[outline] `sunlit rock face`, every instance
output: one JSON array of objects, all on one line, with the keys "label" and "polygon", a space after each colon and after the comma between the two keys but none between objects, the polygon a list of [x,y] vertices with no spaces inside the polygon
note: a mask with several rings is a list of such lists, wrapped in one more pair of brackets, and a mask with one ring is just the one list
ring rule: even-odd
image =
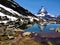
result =
[{"label": "sunlit rock face", "polygon": [[23,36],[27,36],[31,35],[31,32],[25,32],[24,31]]}]

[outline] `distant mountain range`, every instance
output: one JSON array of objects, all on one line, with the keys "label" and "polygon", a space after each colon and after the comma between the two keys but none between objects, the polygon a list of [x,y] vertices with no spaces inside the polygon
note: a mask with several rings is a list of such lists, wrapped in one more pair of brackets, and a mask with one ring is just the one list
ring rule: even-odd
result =
[{"label": "distant mountain range", "polygon": [[57,20],[60,20],[60,14],[58,17],[57,15]]},{"label": "distant mountain range", "polygon": [[50,20],[56,20],[56,18],[49,15],[44,15],[46,16],[42,17],[43,19]]}]

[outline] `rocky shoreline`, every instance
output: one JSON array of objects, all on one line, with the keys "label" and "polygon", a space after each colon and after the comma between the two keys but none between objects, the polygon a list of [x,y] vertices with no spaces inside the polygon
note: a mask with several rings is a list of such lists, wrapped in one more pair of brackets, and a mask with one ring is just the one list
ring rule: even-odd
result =
[{"label": "rocky shoreline", "polygon": [[31,35],[26,35],[26,33],[22,35],[20,34],[16,37],[13,39],[2,41],[0,41],[0,45],[60,45],[60,44],[59,41],[60,43],[60,38],[50,38],[40,37],[39,35],[27,33]]}]

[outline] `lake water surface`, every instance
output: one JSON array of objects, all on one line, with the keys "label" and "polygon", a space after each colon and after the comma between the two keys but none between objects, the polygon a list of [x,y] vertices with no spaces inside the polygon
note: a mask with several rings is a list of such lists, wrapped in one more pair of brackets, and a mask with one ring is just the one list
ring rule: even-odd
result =
[{"label": "lake water surface", "polygon": [[51,24],[43,26],[44,27],[42,31],[41,29],[41,25],[35,23],[34,25],[26,29],[25,30],[25,31],[30,32],[38,32],[36,33],[43,32],[51,32],[49,33],[53,32],[56,32],[56,29],[59,28],[60,28],[60,24]]}]

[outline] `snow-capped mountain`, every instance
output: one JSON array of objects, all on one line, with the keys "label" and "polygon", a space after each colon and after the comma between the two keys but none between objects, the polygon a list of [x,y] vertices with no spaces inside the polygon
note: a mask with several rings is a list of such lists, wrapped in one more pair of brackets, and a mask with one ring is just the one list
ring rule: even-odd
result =
[{"label": "snow-capped mountain", "polygon": [[[27,10],[22,7],[14,1],[12,0],[2,0],[4,1],[0,0],[0,14],[1,18],[4,17],[6,17],[4,19],[6,20],[3,21],[14,21],[18,19],[24,18],[28,17],[27,18],[31,17],[36,19],[37,17],[33,14]],[[6,18],[8,18],[8,20],[5,19]],[[3,22],[2,19],[1,22]]]},{"label": "snow-capped mountain", "polygon": [[55,19],[55,16],[47,12],[45,8],[44,9],[43,5],[39,11],[36,16],[39,18],[45,19],[48,20]]},{"label": "snow-capped mountain", "polygon": [[43,16],[47,15],[47,13],[46,9],[42,6],[42,7],[37,14],[37,16],[43,17]]},{"label": "snow-capped mountain", "polygon": [[20,14],[22,14],[24,16],[30,16],[37,17],[35,15],[30,12],[26,9],[25,9],[13,0],[3,0],[5,1],[0,1],[1,4],[11,9],[12,9]]},{"label": "snow-capped mountain", "polygon": [[[17,20],[19,17],[22,17],[22,14],[19,13],[20,13],[9,7],[8,4],[11,4],[11,3],[9,3],[7,1],[9,1],[10,2],[11,0],[4,0],[4,1],[2,1],[0,0],[0,17],[1,17],[1,19],[0,19],[0,24],[2,21],[4,23],[8,22],[8,21],[14,21]],[[7,5],[6,3],[8,3]],[[2,17],[4,17],[2,18]],[[6,2],[6,3],[5,3]],[[4,3],[4,4],[3,3]],[[5,18],[4,18],[5,17]],[[3,20],[4,19],[4,20]],[[8,20],[7,20],[8,19]]]},{"label": "snow-capped mountain", "polygon": [[1,4],[0,5],[0,13],[1,15],[0,16],[6,16],[11,20],[13,21],[17,19],[17,18],[22,16],[22,15],[18,13],[18,12],[13,10],[13,9],[7,7]]},{"label": "snow-capped mountain", "polygon": [[[0,20],[0,23],[5,23],[9,21],[12,21],[17,20],[16,14],[17,15],[19,15],[17,12],[12,10],[13,9],[8,8],[1,4],[0,5],[0,17],[2,17],[5,19],[3,20]],[[9,19],[7,20],[6,18],[3,17],[8,17],[7,18]]]}]

